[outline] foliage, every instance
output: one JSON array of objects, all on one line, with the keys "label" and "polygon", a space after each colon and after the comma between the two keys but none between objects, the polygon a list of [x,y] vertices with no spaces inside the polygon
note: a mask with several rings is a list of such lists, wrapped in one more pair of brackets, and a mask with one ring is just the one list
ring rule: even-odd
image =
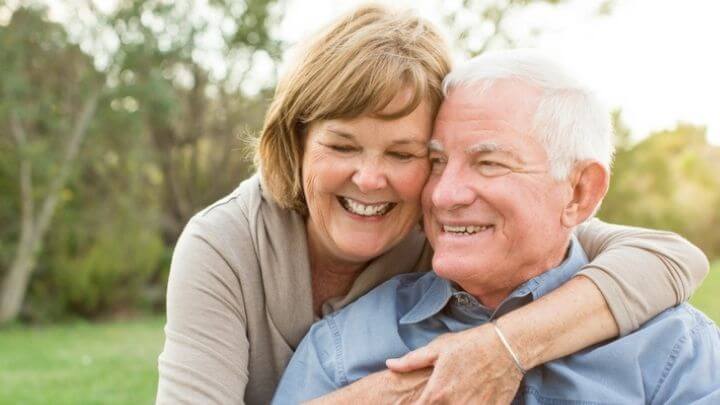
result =
[{"label": "foliage", "polygon": [[[450,39],[454,45],[468,56],[476,56],[487,50],[492,49],[510,48],[516,46],[517,36],[510,32],[505,25],[507,20],[511,19],[518,12],[532,7],[543,6],[553,6],[568,2],[566,0],[463,0],[458,2],[439,2],[438,7],[443,16],[444,25],[450,29]],[[604,3],[598,13],[609,12],[612,0]],[[531,34],[538,33],[531,30]]]},{"label": "foliage", "polygon": [[[59,192],[59,203],[44,245],[37,249],[37,266],[23,314],[26,319],[51,319],[70,313],[93,317],[140,307],[162,308],[171,248],[189,217],[236,186],[250,171],[239,135],[259,129],[268,94],[260,85],[259,93],[249,96],[242,86],[253,80],[253,65],[263,55],[271,61],[279,55],[279,43],[271,38],[269,28],[278,14],[272,10],[276,0],[250,0],[243,2],[213,1],[199,9],[195,2],[126,1],[109,11],[101,11],[89,3],[66,4],[65,9],[72,18],[62,24],[49,21],[42,6],[14,9],[6,26],[0,25],[0,52],[4,73],[0,78],[0,184],[3,188],[0,209],[0,277],[17,256],[21,225],[21,158],[29,158],[32,164],[33,196],[38,200],[46,199],[47,185],[57,176],[59,160],[71,126],[71,118],[79,108],[83,95],[96,85],[103,91],[92,118],[89,134],[66,183]],[[16,144],[9,136],[10,114],[16,112],[33,141],[16,153]]]},{"label": "foliage", "polygon": [[112,221],[96,230],[79,229],[85,224],[79,224],[54,235],[47,248],[53,260],[44,267],[33,284],[28,305],[27,315],[36,319],[55,318],[67,312],[87,317],[123,312],[143,304],[145,297],[143,293],[152,276],[160,264],[167,265],[162,259],[165,248],[159,234],[145,231],[142,223],[116,223]]},{"label": "foliage", "polygon": [[625,141],[618,142],[621,146],[617,153],[609,192],[598,215],[607,221],[675,231],[697,244],[709,257],[720,257],[720,208],[720,179],[716,174],[720,169],[720,148],[708,145],[705,136],[705,128],[681,124],[674,129],[655,133],[632,147]]},{"label": "foliage", "polygon": [[111,324],[90,324],[82,322],[75,322],[59,326],[37,327],[13,327],[0,330],[0,404],[146,404],[154,402],[157,382],[157,357],[161,350],[163,338],[162,328],[164,318],[142,318],[134,321],[117,321]]},{"label": "foliage", "polygon": [[702,285],[691,299],[690,302],[695,306],[701,310],[713,320],[716,324],[720,324],[720,294],[718,293],[720,290],[720,260],[716,260],[711,266],[708,277],[704,281]]}]

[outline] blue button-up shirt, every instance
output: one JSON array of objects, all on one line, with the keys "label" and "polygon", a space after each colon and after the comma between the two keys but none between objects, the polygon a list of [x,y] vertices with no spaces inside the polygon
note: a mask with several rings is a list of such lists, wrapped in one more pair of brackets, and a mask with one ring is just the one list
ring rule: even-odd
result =
[{"label": "blue button-up shirt", "polygon": [[[484,306],[468,293],[458,290],[455,285],[432,272],[404,274],[391,279],[350,305],[316,323],[300,344],[283,376],[273,400],[274,404],[293,404],[321,396],[351,383],[371,373],[385,369],[384,360],[401,356],[426,344],[443,333],[460,331],[486,323],[550,292],[571,278],[588,261],[578,241],[572,240],[565,260],[558,266],[528,281],[516,289],[494,311]],[[688,304],[683,304],[665,311],[631,334],[532,369],[526,374],[513,403],[536,404],[642,404],[687,404],[691,403],[720,404],[720,330],[704,315]]]}]

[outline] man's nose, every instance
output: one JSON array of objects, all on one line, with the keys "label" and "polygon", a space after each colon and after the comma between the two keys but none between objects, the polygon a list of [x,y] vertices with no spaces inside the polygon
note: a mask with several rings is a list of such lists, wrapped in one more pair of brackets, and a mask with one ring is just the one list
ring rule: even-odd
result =
[{"label": "man's nose", "polygon": [[462,167],[454,168],[448,165],[445,169],[438,180],[432,193],[432,202],[435,208],[451,210],[472,204],[475,200],[476,196],[474,191],[462,174]]},{"label": "man's nose", "polygon": [[352,177],[352,181],[356,184],[359,190],[364,193],[381,189],[387,187],[387,174],[382,164],[375,159],[364,159],[359,165]]}]

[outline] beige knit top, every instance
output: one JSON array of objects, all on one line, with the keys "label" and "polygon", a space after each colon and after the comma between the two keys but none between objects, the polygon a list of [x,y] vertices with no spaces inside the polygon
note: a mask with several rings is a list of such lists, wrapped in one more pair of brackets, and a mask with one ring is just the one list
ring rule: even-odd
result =
[{"label": "beige knit top", "polygon": [[[296,212],[279,208],[263,191],[258,175],[245,181],[232,193],[193,217],[181,235],[174,252],[168,286],[166,337],[164,348],[159,358],[159,380],[157,404],[191,403],[196,404],[261,404],[269,402],[284,369],[298,343],[316,319],[313,312],[310,272],[304,218]],[[708,265],[704,254],[675,234],[606,224],[593,220],[579,228],[577,235],[592,262],[580,273],[594,281],[602,291],[623,335],[666,308],[686,300],[707,273]],[[431,248],[418,228],[392,250],[371,262],[358,278],[346,296],[328,301],[323,306],[323,315],[339,309],[381,283],[397,274],[430,269]]]}]

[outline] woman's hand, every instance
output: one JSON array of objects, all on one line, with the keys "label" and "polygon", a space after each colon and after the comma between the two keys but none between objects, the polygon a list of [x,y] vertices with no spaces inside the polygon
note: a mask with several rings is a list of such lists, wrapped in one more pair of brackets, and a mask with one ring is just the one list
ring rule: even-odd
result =
[{"label": "woman's hand", "polygon": [[457,333],[448,333],[437,338],[428,344],[398,359],[388,359],[386,364],[390,370],[400,373],[406,373],[432,366],[433,371],[421,394],[418,402],[422,404],[433,403],[486,403],[507,404],[513,400],[523,376],[516,366],[490,323],[482,326]]}]

